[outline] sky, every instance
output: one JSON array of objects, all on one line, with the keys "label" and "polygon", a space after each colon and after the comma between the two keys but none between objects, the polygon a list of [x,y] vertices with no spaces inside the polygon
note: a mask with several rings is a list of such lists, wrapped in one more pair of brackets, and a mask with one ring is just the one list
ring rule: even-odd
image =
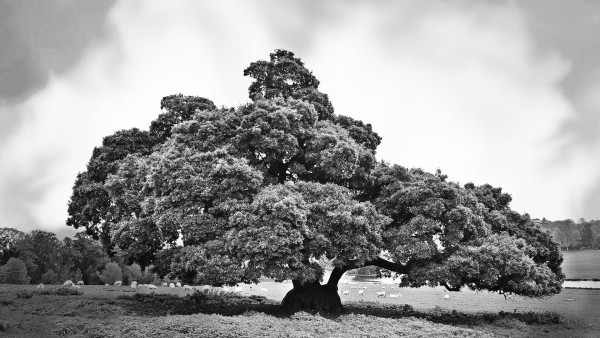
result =
[{"label": "sky", "polygon": [[271,0],[157,1],[0,0],[0,213],[0,227],[11,227],[26,231],[41,229],[68,236],[76,231],[66,225],[67,205],[77,173],[84,170],[94,147],[101,145],[102,138],[124,128],[148,129],[150,122],[159,115],[161,97],[179,93],[209,98],[219,106],[234,107],[249,101],[247,89],[252,80],[243,76],[243,70],[253,61],[268,60],[269,54],[279,47],[294,52],[321,82],[319,89],[330,96],[336,112],[370,123],[383,139],[377,153],[379,159],[432,172],[439,168],[452,182],[496,185],[513,196],[512,209],[538,219],[600,219],[600,0],[459,1],[443,0],[366,1]]}]

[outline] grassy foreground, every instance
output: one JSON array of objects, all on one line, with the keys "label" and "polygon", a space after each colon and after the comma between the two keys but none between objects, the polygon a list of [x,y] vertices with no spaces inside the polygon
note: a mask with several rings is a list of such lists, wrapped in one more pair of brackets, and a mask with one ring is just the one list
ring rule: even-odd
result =
[{"label": "grassy foreground", "polygon": [[[436,306],[428,310],[418,310],[407,304],[377,303],[369,300],[357,301],[343,299],[347,313],[335,316],[310,314],[302,312],[289,316],[281,314],[278,305],[279,301],[258,295],[240,295],[229,293],[211,292],[186,295],[179,289],[159,288],[157,294],[145,294],[127,287],[83,286],[82,293],[46,291],[61,289],[57,286],[47,286],[43,295],[33,286],[20,286],[0,285],[0,336],[15,337],[54,337],[58,336],[79,337],[321,337],[474,337],[511,336],[595,337],[600,333],[592,328],[552,312],[476,312],[451,310]],[[272,288],[276,285],[266,283],[259,285]]]}]

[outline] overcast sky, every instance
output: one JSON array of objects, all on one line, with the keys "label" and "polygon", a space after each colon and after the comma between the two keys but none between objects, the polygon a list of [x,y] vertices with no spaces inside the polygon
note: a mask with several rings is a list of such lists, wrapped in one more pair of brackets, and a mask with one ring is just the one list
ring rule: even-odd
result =
[{"label": "overcast sky", "polygon": [[383,138],[377,158],[408,167],[419,167],[431,172],[439,168],[454,182],[497,185],[513,196],[512,208],[533,217],[553,219],[600,219],[600,0],[458,1],[278,1],[152,1],[0,0],[0,226],[29,231],[36,228],[66,234],[67,204],[77,172],[83,171],[94,147],[101,144],[102,137],[133,126],[145,130],[160,112],[160,98],[177,93],[207,97],[220,106],[235,106],[247,102],[247,88],[251,80],[242,74],[250,62],[266,58],[276,48],[288,49],[300,57],[321,82],[320,90],[329,94],[336,112],[369,122]]}]

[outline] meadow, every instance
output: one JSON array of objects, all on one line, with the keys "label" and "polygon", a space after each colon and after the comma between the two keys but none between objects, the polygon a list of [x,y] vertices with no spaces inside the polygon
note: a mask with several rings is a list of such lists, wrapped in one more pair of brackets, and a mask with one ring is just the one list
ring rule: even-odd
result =
[{"label": "meadow", "polygon": [[[267,279],[256,285],[242,285],[242,291],[237,293],[226,292],[218,288],[193,293],[179,288],[160,287],[152,292],[144,287],[85,285],[77,289],[46,285],[43,291],[34,285],[0,285],[0,337],[7,337],[177,337],[546,337],[600,337],[600,289],[564,289],[560,294],[543,299],[507,298],[496,293],[464,291],[450,293],[446,300],[444,288],[398,288],[396,284],[359,281],[349,275],[340,280],[339,290],[349,292],[340,296],[347,312],[337,315],[298,313],[291,315],[282,314],[278,305],[292,286],[291,282],[276,283]],[[600,251],[565,253],[565,269],[568,278],[598,278],[597,261]],[[377,298],[377,291],[385,291],[398,297]]]},{"label": "meadow", "polygon": [[[437,337],[441,336],[472,337],[510,336],[591,337],[600,335],[600,326],[595,322],[600,310],[600,290],[566,289],[559,295],[543,300],[506,299],[498,294],[465,292],[451,293],[450,299],[444,300],[444,291],[436,288],[402,289],[389,285],[366,283],[340,283],[340,290],[349,290],[350,294],[341,296],[347,313],[335,316],[301,313],[289,316],[280,313],[278,304],[292,284],[265,281],[257,285],[245,285],[239,294],[221,292],[217,289],[193,294],[180,288],[159,287],[153,295],[144,287],[133,289],[127,286],[83,286],[80,294],[39,294],[35,286],[0,285],[0,336],[15,337],[117,337],[121,336],[136,337],[347,337]],[[396,298],[378,298],[374,293],[381,289],[401,294]],[[60,290],[62,286],[46,286],[44,293]],[[363,297],[358,295],[359,288],[366,287]]]},{"label": "meadow", "polygon": [[562,266],[567,279],[574,280],[600,280],[600,250],[571,250],[569,251],[563,251],[563,256],[564,260]]}]

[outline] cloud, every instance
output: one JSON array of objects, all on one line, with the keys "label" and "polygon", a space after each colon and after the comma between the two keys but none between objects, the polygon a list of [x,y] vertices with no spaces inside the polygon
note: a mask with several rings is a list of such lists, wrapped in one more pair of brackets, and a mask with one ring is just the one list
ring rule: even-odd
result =
[{"label": "cloud", "polygon": [[[577,114],[576,107],[561,86],[574,67],[571,59],[554,49],[540,49],[531,35],[526,10],[505,3],[445,2],[335,2],[273,1],[237,2],[129,1],[116,3],[107,15],[105,38],[87,47],[77,62],[61,72],[52,72],[44,88],[13,108],[21,116],[12,136],[0,150],[0,162],[12,164],[0,166],[0,205],[6,206],[0,212],[7,227],[63,229],[67,203],[77,171],[83,171],[94,147],[101,144],[102,137],[132,127],[146,129],[159,112],[159,100],[164,96],[178,93],[208,97],[218,105],[235,106],[247,101],[247,88],[251,80],[241,75],[250,62],[265,58],[277,47],[294,51],[321,81],[321,90],[329,94],[337,112],[370,122],[384,139],[377,156],[408,167],[421,167],[430,171],[440,168],[454,181],[493,184],[514,195],[514,208],[537,217],[578,218],[579,199],[598,167],[588,166],[585,150],[567,151],[571,159],[557,165],[556,156],[570,139],[556,131]],[[592,106],[597,102],[592,94],[586,96]],[[597,213],[585,217],[600,217]]]},{"label": "cloud", "polygon": [[44,0],[20,1],[0,0],[0,7],[0,76],[0,145],[12,132],[13,127],[19,123],[21,116],[13,111],[12,106],[29,98],[32,94],[46,86],[50,73],[62,74],[78,61],[85,49],[93,42],[104,36],[104,17],[114,1],[101,1],[95,2],[85,1]]},{"label": "cloud", "polygon": [[572,166],[559,169],[549,167],[561,144],[554,132],[573,112],[573,107],[560,90],[559,84],[569,71],[569,62],[556,53],[540,53],[529,37],[521,11],[511,6],[485,5],[471,7],[446,3],[432,11],[413,3],[413,7],[402,10],[399,18],[397,12],[372,10],[373,16],[354,27],[342,26],[339,32],[329,31],[317,48],[335,61],[315,72],[325,83],[338,113],[348,114],[371,122],[384,138],[379,153],[380,157],[410,167],[421,167],[430,171],[440,168],[455,181],[500,186],[513,195],[513,207],[518,211],[531,213],[535,217],[561,218],[571,214],[569,203],[586,183],[577,175],[563,176],[562,171],[576,172],[579,168]]}]

